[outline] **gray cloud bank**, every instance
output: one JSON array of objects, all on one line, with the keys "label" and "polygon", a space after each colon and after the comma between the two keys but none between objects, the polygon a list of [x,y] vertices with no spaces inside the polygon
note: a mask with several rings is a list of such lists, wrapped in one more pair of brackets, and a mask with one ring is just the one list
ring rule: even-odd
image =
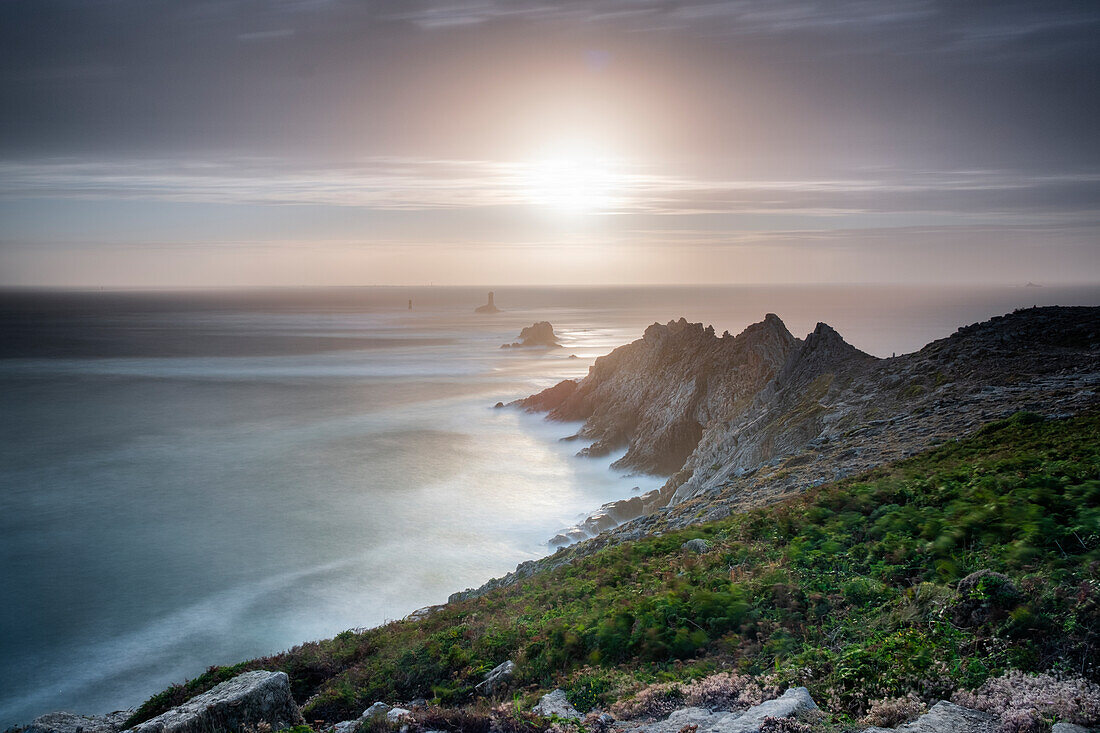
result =
[{"label": "gray cloud bank", "polygon": [[[954,247],[983,256],[1009,240],[1029,267],[1064,258],[1066,276],[1100,279],[1100,4],[1092,0],[965,2],[953,0],[313,0],[7,0],[0,4],[0,214],[0,247],[28,252],[35,242],[76,241],[57,232],[87,232],[87,241],[118,241],[117,208],[142,201],[142,237],[163,219],[179,225],[164,238],[216,240],[215,222],[227,221],[225,239],[263,240],[276,207],[340,208],[346,225],[332,236],[402,242],[401,227],[375,224],[424,211],[405,239],[423,242],[455,230],[456,215],[483,241],[554,244],[551,234],[524,233],[516,218],[477,213],[530,207],[522,163],[546,139],[579,131],[625,157],[606,209],[618,222],[612,234],[656,246],[744,246],[805,249],[844,241],[870,255],[894,251],[889,236],[931,253]],[[201,235],[187,229],[198,217],[170,212],[169,207],[207,206]],[[328,211],[298,218],[323,226]]]}]

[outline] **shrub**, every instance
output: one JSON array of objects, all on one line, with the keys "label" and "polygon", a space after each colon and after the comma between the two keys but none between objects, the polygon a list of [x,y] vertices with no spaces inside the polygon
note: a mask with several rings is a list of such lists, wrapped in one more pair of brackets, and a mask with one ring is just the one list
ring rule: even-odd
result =
[{"label": "shrub", "polygon": [[763,686],[757,683],[752,677],[728,672],[721,672],[681,686],[685,704],[689,706],[728,710],[735,710],[752,706],[777,697],[779,693],[778,686],[766,682]]},{"label": "shrub", "polygon": [[988,570],[979,570],[961,579],[958,584],[956,600],[952,607],[952,614],[957,624],[965,626],[975,626],[990,620],[1002,619],[1020,603],[1021,596],[1011,579],[1002,574]]},{"label": "shrub", "polygon": [[632,698],[621,700],[612,705],[611,710],[612,715],[619,719],[631,719],[645,717],[658,717],[666,715],[682,706],[684,698],[680,685],[675,683],[658,683],[639,690]]},{"label": "shrub", "polygon": [[624,719],[664,716],[681,707],[702,707],[724,710],[740,710],[777,697],[781,689],[768,678],[759,682],[749,676],[727,672],[720,672],[693,682],[679,683],[661,683],[650,685],[637,692],[632,698],[616,702],[610,710],[615,717]]},{"label": "shrub", "polygon": [[958,691],[952,698],[954,703],[998,715],[1011,730],[1026,733],[1032,730],[1028,721],[1032,718],[1054,719],[1090,727],[1100,724],[1100,685],[1078,677],[1061,678],[1047,674],[1028,675],[1018,671],[1010,671],[997,678],[990,679],[974,691]]},{"label": "shrub", "polygon": [[865,726],[875,726],[887,728],[893,728],[913,720],[926,711],[926,706],[915,694],[911,693],[905,697],[884,699],[872,702],[866,715],[858,721]]}]

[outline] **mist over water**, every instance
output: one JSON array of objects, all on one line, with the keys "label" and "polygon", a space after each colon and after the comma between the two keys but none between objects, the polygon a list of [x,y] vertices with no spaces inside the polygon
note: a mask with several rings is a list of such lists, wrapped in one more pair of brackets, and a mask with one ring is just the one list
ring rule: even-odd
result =
[{"label": "mist over water", "polygon": [[[15,725],[54,708],[93,713],[134,706],[151,693],[206,669],[399,617],[547,553],[546,539],[602,504],[663,483],[657,477],[622,477],[603,460],[577,458],[578,443],[558,441],[578,428],[491,406],[583,374],[595,358],[638,337],[647,324],[684,316],[735,333],[772,311],[799,337],[825,320],[855,346],[879,356],[912,351],[969,323],[1033,304],[1100,304],[1100,288],[926,289],[886,287],[575,288],[495,289],[501,313],[487,317],[471,311],[485,301],[485,289],[425,287],[182,293],[14,292],[0,294],[0,558],[5,603],[0,606],[0,726]],[[536,320],[551,320],[564,348],[549,350],[498,349]]]}]

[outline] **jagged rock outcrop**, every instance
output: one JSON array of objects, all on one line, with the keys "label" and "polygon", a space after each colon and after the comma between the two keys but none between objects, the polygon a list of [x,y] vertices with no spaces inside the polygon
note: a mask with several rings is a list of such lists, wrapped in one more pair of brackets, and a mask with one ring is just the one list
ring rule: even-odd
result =
[{"label": "jagged rock outcrop", "polygon": [[522,329],[519,337],[519,341],[502,345],[501,348],[511,348],[534,347],[555,348],[561,346],[551,324],[546,321],[540,321]]},{"label": "jagged rock outcrop", "polygon": [[193,698],[182,705],[129,729],[130,733],[206,733],[210,731],[236,731],[262,723],[270,725],[273,731],[304,723],[301,714],[291,695],[287,673],[259,670],[240,675],[216,686],[208,691]]},{"label": "jagged rock outcrop", "polygon": [[794,474],[803,488],[908,455],[1020,409],[1043,405],[1072,412],[1094,399],[1100,372],[1096,359],[1100,342],[1100,308],[1050,308],[1024,310],[967,327],[910,355],[880,360],[851,347],[835,330],[822,322],[803,341],[793,337],[772,313],[734,338],[716,338],[712,330],[682,320],[648,327],[644,337],[597,360],[584,380],[563,382],[517,403],[531,411],[548,411],[550,419],[586,421],[577,436],[595,441],[586,453],[597,456],[626,445],[628,453],[614,465],[671,476],[660,492],[644,501],[643,515],[736,485],[758,488],[761,481],[786,487]]},{"label": "jagged rock outcrop", "polygon": [[1049,415],[1074,413],[1097,402],[1096,387],[1100,385],[1100,308],[1049,308],[1024,310],[967,327],[912,354],[877,360],[850,348],[833,330],[822,324],[792,354],[775,381],[760,394],[741,421],[707,433],[679,476],[670,504],[677,505],[696,497],[709,500],[732,489],[743,498],[756,494],[784,495],[914,454],[944,440],[969,433],[985,423],[1025,409]]},{"label": "jagged rock outcrop", "polygon": [[736,337],[716,337],[712,328],[682,320],[647,327],[643,338],[596,360],[587,377],[570,387],[567,382],[518,402],[528,410],[548,410],[552,419],[586,422],[577,436],[594,442],[583,453],[597,457],[626,446],[627,452],[614,466],[667,475],[678,471],[696,447],[707,425],[735,419],[766,384],[772,380],[798,342],[775,315],[769,314],[763,322],[751,326]]},{"label": "jagged rock outcrop", "polygon": [[[600,513],[635,517],[592,538],[560,536],[554,556],[521,564],[516,571],[452,598],[472,597],[593,553],[606,546],[657,532],[720,519],[734,512],[770,504],[819,485],[907,457],[1023,410],[1053,419],[1100,407],[1100,307],[1046,307],[1021,310],[964,328],[913,353],[883,360],[860,353],[822,323],[804,342],[789,336],[777,317],[770,316],[733,339],[715,339],[708,329],[681,321],[647,329],[652,341],[638,340],[598,360],[584,379],[562,383],[517,403],[531,411],[548,411],[551,418],[587,420],[580,435],[609,443],[613,438],[630,443],[627,466],[672,465],[685,450],[682,444],[661,459],[651,453],[670,444],[654,437],[703,404],[711,415],[726,414],[703,425],[699,439],[662,489],[601,507]],[[713,394],[684,401],[684,391],[694,394],[699,372],[719,368],[710,350],[730,349],[730,374],[708,374],[706,382],[728,401],[722,406]],[[755,352],[759,363],[775,364],[775,351],[786,353],[780,364],[763,370],[773,375],[753,393],[753,368],[744,369],[745,351]],[[667,343],[683,350],[683,359],[666,351]],[[734,399],[734,382],[744,390]],[[744,345],[733,350],[731,340]]]}]

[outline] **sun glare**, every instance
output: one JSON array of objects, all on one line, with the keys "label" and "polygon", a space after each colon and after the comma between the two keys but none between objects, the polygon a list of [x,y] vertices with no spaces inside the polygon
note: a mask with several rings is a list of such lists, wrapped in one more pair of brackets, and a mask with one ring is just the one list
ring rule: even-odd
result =
[{"label": "sun glare", "polygon": [[612,159],[597,152],[583,147],[562,147],[533,159],[523,165],[521,176],[524,194],[534,205],[551,208],[564,213],[594,213],[610,210],[621,196],[621,176],[617,174]]}]

